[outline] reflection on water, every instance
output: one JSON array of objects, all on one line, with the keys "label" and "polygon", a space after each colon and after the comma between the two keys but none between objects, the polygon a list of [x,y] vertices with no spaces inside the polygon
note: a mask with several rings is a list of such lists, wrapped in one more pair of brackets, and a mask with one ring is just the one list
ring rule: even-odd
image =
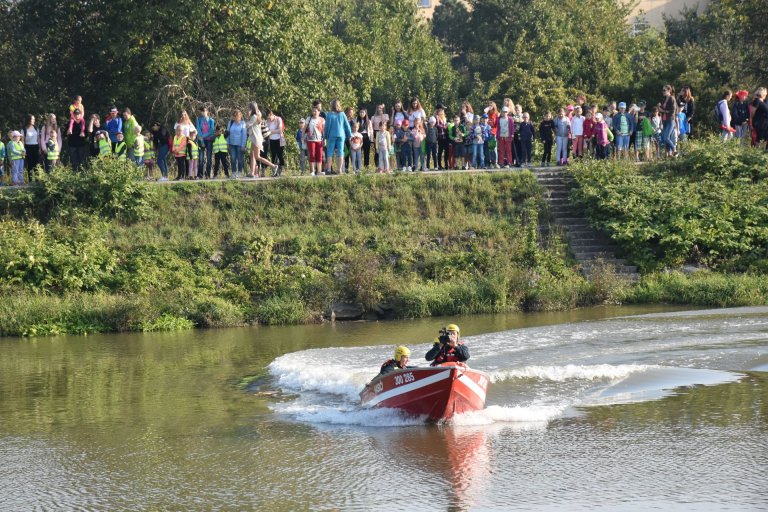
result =
[{"label": "reflection on water", "polygon": [[[555,314],[486,316],[456,319],[472,348],[472,365],[493,376],[486,411],[460,416],[452,424],[424,425],[387,410],[361,411],[355,395],[398,341],[405,340],[415,353],[425,352],[441,321],[434,320],[16,340],[0,339],[0,510],[331,510],[393,510],[393,503],[411,510],[592,510],[598,507],[619,510],[766,510],[765,477],[768,461],[768,309],[627,316],[645,309],[602,308]],[[257,376],[258,389],[237,387],[244,376]]]}]

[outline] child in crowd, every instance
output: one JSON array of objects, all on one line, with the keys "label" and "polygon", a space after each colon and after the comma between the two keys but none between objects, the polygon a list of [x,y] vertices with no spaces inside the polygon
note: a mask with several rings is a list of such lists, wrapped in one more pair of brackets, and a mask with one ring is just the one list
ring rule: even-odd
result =
[{"label": "child in crowd", "polygon": [[499,153],[498,163],[505,168],[508,168],[514,164],[514,158],[512,152],[513,142],[515,127],[514,121],[509,115],[509,107],[503,106],[499,117],[497,120],[497,137]]},{"label": "child in crowd", "polygon": [[389,123],[386,119],[380,122],[375,141],[375,148],[378,159],[377,168],[377,173],[389,173],[390,171],[389,159],[392,145],[392,140],[389,128]]},{"label": "child in crowd", "polygon": [[411,125],[409,119],[404,119],[402,125],[404,133],[404,144],[402,147],[404,162],[403,171],[414,171],[413,152],[413,145],[414,135],[411,129]]},{"label": "child in crowd", "polygon": [[480,125],[482,129],[483,143],[482,153],[484,161],[483,167],[486,168],[492,167],[491,163],[491,153],[489,143],[492,139],[492,133],[491,126],[489,123],[490,116],[485,112],[480,119]]},{"label": "child in crowd", "polygon": [[48,135],[48,139],[46,143],[46,157],[44,164],[45,172],[50,173],[53,168],[57,165],[59,158],[59,145],[57,131],[52,130]]},{"label": "child in crowd", "polygon": [[414,172],[419,171],[425,171],[425,155],[422,151],[422,144],[426,137],[426,132],[423,123],[423,117],[414,117],[414,125],[411,131],[412,133],[412,138],[411,142],[412,146],[413,170]]},{"label": "child in crowd", "polygon": [[[426,165],[427,169],[432,169],[434,170],[439,169],[438,155],[437,151],[438,145],[438,138],[437,119],[435,116],[431,116],[428,121],[428,125],[426,129]],[[431,161],[432,167],[429,166]]]},{"label": "child in crowd", "polygon": [[127,160],[127,150],[126,143],[124,139],[124,136],[122,132],[117,132],[117,142],[114,147],[114,153],[118,161],[122,161]]},{"label": "child in crowd", "polygon": [[[747,99],[749,92],[745,90],[740,90],[735,93],[736,100],[733,105],[732,124],[735,130],[734,137],[740,143],[745,145],[750,138],[749,134],[749,120],[750,116],[749,109],[749,103]],[[684,140],[686,131],[686,123],[681,123],[681,140]],[[682,101],[680,111],[682,111],[686,103]]]},{"label": "child in crowd", "polygon": [[554,142],[554,123],[551,112],[546,112],[544,118],[539,127],[539,132],[540,138],[543,144],[542,167],[546,166],[550,166],[551,162],[553,142]]},{"label": "child in crowd", "polygon": [[[67,135],[72,135],[73,129],[75,123],[81,124],[82,128],[82,133],[86,133],[85,122],[85,110],[84,106],[82,102],[82,97],[78,95],[73,97],[73,101],[69,108],[70,114],[70,118],[68,126]],[[75,110],[79,110],[82,115],[77,119],[75,115]]]},{"label": "child in crowd", "polygon": [[405,163],[404,149],[407,141],[407,135],[403,125],[403,120],[396,121],[393,140],[394,140],[394,149],[397,161],[396,170],[406,170]]},{"label": "child in crowd", "polygon": [[461,128],[461,119],[459,116],[455,116],[452,126],[449,126],[451,141],[452,152],[451,169],[457,169],[464,164],[462,161],[464,153],[463,151],[464,145],[463,131]]},{"label": "child in crowd", "polygon": [[187,137],[183,135],[183,125],[177,124],[172,146],[172,152],[177,164],[177,176],[174,180],[180,180],[186,177],[187,169]]},{"label": "child in crowd", "polygon": [[[299,121],[299,127],[296,133],[295,137],[298,149],[300,162],[300,174],[303,175],[305,174],[308,158],[307,151],[307,145],[305,136],[306,120],[302,117]],[[224,169],[228,176],[227,164],[225,159]],[[216,169],[218,169],[218,161],[217,159]]]},{"label": "child in crowd", "polygon": [[599,113],[596,113],[593,131],[595,141],[594,146],[596,159],[601,160],[607,159],[609,155],[609,130],[603,118],[603,114]]},{"label": "child in crowd", "polygon": [[142,134],[142,128],[139,124],[134,127],[134,136],[133,155],[134,161],[138,167],[143,165],[145,147],[144,143],[145,141],[144,137]]},{"label": "child in crowd", "polygon": [[187,156],[188,160],[188,171],[187,178],[194,180],[198,179],[197,171],[198,172],[199,147],[196,142],[197,132],[195,128],[190,128],[190,133],[187,144],[188,150]]},{"label": "child in crowd", "polygon": [[473,115],[471,118],[467,117],[464,118],[460,127],[463,135],[464,143],[463,153],[464,157],[464,163],[463,168],[466,170],[470,169],[472,164],[474,139],[473,132],[473,121],[475,116]]},{"label": "child in crowd", "polygon": [[[214,132],[214,140],[212,150],[215,161],[213,175],[216,179],[219,175],[219,167],[223,164],[224,175],[228,178],[230,177],[228,159],[228,144],[222,126],[217,126]],[[304,156],[302,168],[302,174],[304,174],[306,163],[306,146],[304,149]],[[303,137],[303,125],[299,129],[300,133],[298,134]],[[300,150],[301,152],[301,145],[299,145]]]},{"label": "child in crowd", "polygon": [[626,102],[620,102],[618,106],[619,112],[613,116],[613,131],[616,139],[617,159],[628,159],[629,143],[629,139],[634,128],[634,118],[626,110]]},{"label": "child in crowd", "polygon": [[522,121],[520,124],[520,144],[522,152],[520,162],[522,167],[530,167],[533,147],[533,142],[535,135],[533,124],[530,121],[530,117],[529,113],[525,112],[522,117]]},{"label": "child in crowd", "polygon": [[656,105],[652,110],[652,116],[651,121],[654,132],[653,135],[653,141],[656,151],[656,158],[659,159],[661,158],[661,149],[662,151],[661,137],[663,130],[663,121],[661,115],[660,108]]},{"label": "child in crowd", "polygon": [[154,141],[150,134],[149,130],[145,130],[141,133],[144,140],[143,147],[144,145],[143,163],[145,170],[145,177],[148,181],[154,179],[154,166],[156,157],[156,153],[154,145]]},{"label": "child in crowd", "polygon": [[0,131],[0,185],[4,184],[5,171],[6,151],[6,147],[2,140],[2,134]]},{"label": "child in crowd", "polygon": [[362,153],[363,137],[359,130],[359,122],[352,122],[352,133],[349,141],[350,149],[351,167],[355,174],[359,174],[362,169]]},{"label": "child in crowd", "polygon": [[484,148],[483,129],[480,123],[482,117],[475,115],[473,119],[471,131],[472,137],[472,151],[471,166],[479,169],[484,167]]},{"label": "child in crowd", "polygon": [[17,131],[12,131],[10,135],[10,141],[8,144],[8,157],[11,163],[11,185],[24,185],[24,163],[26,155],[26,151],[24,145],[21,141],[22,134]]},{"label": "child in crowd", "polygon": [[571,133],[573,153],[574,158],[581,158],[583,154],[584,124],[585,119],[582,115],[581,107],[575,106],[573,111],[573,115],[571,119]]},{"label": "child in crowd", "polygon": [[651,142],[654,132],[649,113],[646,109],[646,101],[638,101],[637,124],[635,139],[635,157],[636,161],[647,161],[651,160]]},{"label": "child in crowd", "polygon": [[593,155],[594,146],[593,142],[595,121],[591,107],[588,107],[585,113],[585,116],[583,130],[583,154],[589,157]]},{"label": "child in crowd", "polygon": [[554,121],[554,130],[556,145],[556,157],[558,166],[562,166],[568,164],[568,144],[571,129],[570,120],[566,115],[566,110],[561,108],[558,112],[558,116]]},{"label": "child in crowd", "polygon": [[112,154],[112,147],[111,142],[109,138],[108,132],[104,130],[101,130],[97,132],[96,138],[98,143],[99,152],[99,156],[102,157]]}]

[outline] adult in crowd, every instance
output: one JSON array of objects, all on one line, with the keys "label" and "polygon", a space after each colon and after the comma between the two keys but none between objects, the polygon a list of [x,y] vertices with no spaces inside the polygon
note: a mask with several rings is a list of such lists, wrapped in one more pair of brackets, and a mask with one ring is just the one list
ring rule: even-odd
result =
[{"label": "adult in crowd", "polygon": [[402,123],[406,119],[408,118],[408,114],[404,111],[402,101],[396,100],[394,104],[389,118],[393,122],[392,127]]},{"label": "adult in crowd", "polygon": [[174,133],[177,127],[181,127],[183,136],[185,137],[189,137],[189,134],[195,129],[195,125],[192,123],[188,113],[186,111],[182,111],[179,117],[177,122],[174,126]]},{"label": "adult in crowd", "polygon": [[351,138],[351,128],[338,99],[334,99],[331,103],[331,111],[326,113],[324,132],[324,138],[326,141],[328,163],[330,163],[334,157],[334,153],[338,153],[338,168],[340,175],[343,171],[343,156],[344,140]]},{"label": "adult in crowd", "polygon": [[674,88],[669,84],[662,86],[662,93],[663,97],[660,108],[660,112],[662,116],[662,126],[661,143],[665,146],[667,156],[674,156],[676,153],[676,144],[673,138],[673,132],[675,128],[675,123],[677,112],[677,103],[674,96]]},{"label": "adult in crowd", "polygon": [[363,138],[362,152],[363,154],[363,163],[364,167],[368,168],[370,160],[370,150],[373,139],[374,131],[373,124],[365,108],[361,108],[358,112],[358,116],[355,120],[359,126],[359,131]]},{"label": "adult in crowd", "polygon": [[154,121],[151,127],[151,133],[155,148],[157,152],[157,164],[161,172],[161,176],[160,181],[168,181],[168,165],[167,158],[170,150],[171,136],[167,129],[158,121]]},{"label": "adult in crowd", "polygon": [[246,125],[243,119],[243,115],[241,110],[235,109],[228,123],[225,133],[227,140],[231,166],[232,166],[232,176],[236,178],[243,176],[244,169],[244,152],[246,148],[247,140],[247,134]]},{"label": "adult in crowd", "polygon": [[755,144],[759,146],[760,142],[766,142],[766,150],[768,150],[768,104],[766,104],[766,98],[768,91],[765,87],[760,87],[754,92],[754,97],[750,105],[751,124],[755,133]]},{"label": "adult in crowd", "polygon": [[124,139],[127,149],[127,158],[132,161],[135,159],[134,148],[137,135],[135,129],[138,125],[138,123],[130,108],[125,108],[123,114],[123,129]]},{"label": "adult in crowd", "polygon": [[681,111],[685,114],[688,127],[688,138],[693,137],[693,131],[695,111],[695,100],[692,94],[689,86],[683,86],[680,91],[679,102],[677,103],[681,105]]},{"label": "adult in crowd", "polygon": [[414,96],[410,101],[409,107],[407,113],[409,121],[409,126],[414,127],[416,124],[416,119],[421,119],[424,126],[427,124],[426,114],[418,98]]},{"label": "adult in crowd", "polygon": [[51,172],[51,167],[55,159],[51,160],[47,159],[48,151],[48,143],[54,133],[56,145],[54,151],[60,154],[63,139],[62,138],[62,133],[57,121],[55,114],[47,114],[46,121],[40,132],[40,148],[44,166],[46,173]]},{"label": "adult in crowd", "polygon": [[320,115],[320,108],[313,104],[311,113],[304,126],[304,137],[307,142],[307,152],[309,156],[309,176],[319,176],[323,169],[323,134],[325,131],[325,120]]},{"label": "adult in crowd", "polygon": [[88,143],[85,123],[81,122],[83,115],[79,108],[73,111],[74,121],[72,131],[68,136],[68,140],[70,157],[70,161],[73,171],[77,172],[81,166],[85,165],[88,155]]},{"label": "adult in crowd", "polygon": [[106,129],[109,135],[109,138],[112,145],[113,151],[118,141],[117,134],[122,133],[123,129],[123,125],[122,118],[120,118],[117,107],[111,107],[109,115],[105,124]]},{"label": "adult in crowd", "polygon": [[271,160],[278,165],[277,174],[285,167],[285,149],[286,141],[284,132],[285,128],[283,119],[275,114],[273,110],[267,108],[266,118],[268,127],[270,132],[269,139],[269,147]]},{"label": "adult in crowd", "polygon": [[40,156],[40,136],[39,131],[35,125],[36,120],[34,115],[28,114],[26,117],[22,134],[22,138],[26,153],[25,159],[25,163],[30,183],[34,178],[35,167],[39,164]]},{"label": "adult in crowd", "polygon": [[89,152],[89,156],[92,158],[98,156],[100,152],[99,146],[99,142],[96,135],[101,131],[101,119],[99,115],[93,112],[90,117],[87,126],[87,131]]},{"label": "adult in crowd", "polygon": [[449,164],[450,142],[448,130],[448,123],[445,111],[445,107],[442,103],[438,103],[433,114],[436,120],[436,126],[438,138],[437,161],[437,166],[438,170],[449,169]]},{"label": "adult in crowd", "polygon": [[731,126],[732,119],[730,109],[728,103],[732,97],[732,92],[726,89],[721,95],[721,99],[717,102],[717,108],[720,121],[721,138],[723,142],[730,140],[732,137],[734,130]]},{"label": "adult in crowd", "polygon": [[272,163],[262,155],[264,148],[264,138],[262,128],[262,115],[256,102],[251,102],[249,106],[249,119],[246,123],[248,137],[251,143],[250,158],[250,178],[258,178],[257,169],[258,162],[273,169],[273,173],[276,173],[277,165]]},{"label": "adult in crowd", "polygon": [[377,139],[380,128],[382,126],[382,122],[386,124],[390,120],[389,115],[385,111],[385,106],[382,102],[382,104],[377,105],[376,110],[372,118],[373,131],[373,135],[372,140],[374,144]]},{"label": "adult in crowd", "polygon": [[199,154],[199,160],[201,168],[201,173],[205,179],[212,176],[211,172],[212,164],[213,144],[215,136],[214,131],[215,124],[213,119],[209,114],[209,108],[205,107],[200,108],[199,115],[196,120],[196,128],[198,136]]},{"label": "adult in crowd", "polygon": [[748,99],[749,93],[747,90],[740,90],[733,94],[737,100],[733,103],[732,114],[732,119],[731,126],[735,129],[734,138],[738,139],[740,144],[745,144],[750,133],[749,117],[749,103]]}]

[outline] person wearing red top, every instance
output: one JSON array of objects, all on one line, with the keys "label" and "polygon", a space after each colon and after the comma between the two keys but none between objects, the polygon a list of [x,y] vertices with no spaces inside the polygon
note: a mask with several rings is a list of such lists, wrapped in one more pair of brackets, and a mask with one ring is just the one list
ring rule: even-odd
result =
[{"label": "person wearing red top", "polygon": [[489,167],[499,168],[498,161],[498,154],[497,121],[499,114],[497,107],[494,101],[489,101],[485,111],[488,116],[488,123],[490,126],[491,137],[486,142],[487,154],[485,154],[485,160],[489,165]]},{"label": "person wearing red top", "polygon": [[593,156],[594,146],[593,138],[594,136],[594,127],[596,123],[594,119],[592,110],[589,107],[586,112],[585,120],[583,126],[583,153],[588,156]]}]

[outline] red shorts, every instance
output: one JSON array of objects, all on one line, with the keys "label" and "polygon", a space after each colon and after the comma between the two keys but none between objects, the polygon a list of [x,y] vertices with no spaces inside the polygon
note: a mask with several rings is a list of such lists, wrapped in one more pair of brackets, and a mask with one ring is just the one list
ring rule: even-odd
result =
[{"label": "red shorts", "polygon": [[323,153],[322,142],[307,141],[309,159],[310,163],[322,163]]}]

